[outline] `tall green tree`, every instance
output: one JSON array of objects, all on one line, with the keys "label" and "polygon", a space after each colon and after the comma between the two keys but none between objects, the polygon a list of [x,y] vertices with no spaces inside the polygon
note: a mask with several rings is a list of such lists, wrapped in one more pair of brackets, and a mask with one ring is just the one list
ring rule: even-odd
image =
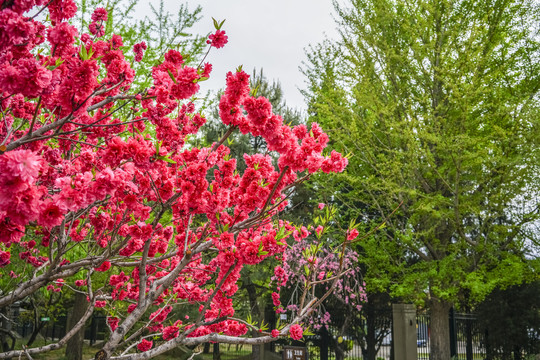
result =
[{"label": "tall green tree", "polygon": [[352,0],[346,5],[335,4],[340,38],[334,42],[328,41],[310,48],[304,69],[309,85],[305,92],[310,120],[321,124],[351,157],[347,172],[318,187],[342,205],[344,214],[352,218],[361,213],[367,230],[377,224],[385,222],[385,227],[361,242],[363,261],[367,265],[366,280],[374,290],[388,290],[395,296],[426,304],[431,310],[431,359],[450,359],[448,312],[451,307],[477,302],[496,288],[520,283],[537,272],[525,258],[533,256],[540,237],[534,226],[539,220],[539,105],[540,71],[538,33],[540,11],[536,1],[413,0]]}]

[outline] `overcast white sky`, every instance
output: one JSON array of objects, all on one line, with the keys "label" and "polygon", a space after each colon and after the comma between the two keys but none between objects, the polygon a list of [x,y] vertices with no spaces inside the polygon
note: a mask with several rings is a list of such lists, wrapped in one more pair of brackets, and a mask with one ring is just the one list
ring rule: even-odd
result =
[{"label": "overcast white sky", "polygon": [[[304,100],[298,89],[304,87],[304,78],[298,68],[305,58],[304,49],[310,44],[316,44],[324,39],[325,34],[332,39],[337,35],[332,17],[333,9],[332,0],[187,0],[190,11],[198,5],[202,6],[203,19],[195,26],[195,32],[203,35],[214,30],[212,16],[218,20],[226,20],[223,29],[229,37],[229,42],[224,48],[212,50],[208,60],[213,64],[212,78],[205,83],[201,83],[202,90],[222,88],[225,84],[225,74],[229,71],[234,71],[239,65],[243,65],[243,69],[251,75],[253,68],[262,69],[269,80],[277,79],[281,83],[288,106],[305,110]],[[175,14],[175,6],[185,1],[165,0],[166,10]]]}]

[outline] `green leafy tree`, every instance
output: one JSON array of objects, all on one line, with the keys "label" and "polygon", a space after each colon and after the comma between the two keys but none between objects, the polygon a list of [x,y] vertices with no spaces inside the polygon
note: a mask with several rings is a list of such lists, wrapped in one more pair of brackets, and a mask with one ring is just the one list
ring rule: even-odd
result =
[{"label": "green leafy tree", "polygon": [[335,4],[341,37],[335,42],[327,41],[310,49],[304,71],[308,78],[307,97],[310,119],[321,124],[344,151],[353,153],[346,173],[317,188],[342,205],[343,213],[353,218],[360,214],[367,231],[383,222],[385,226],[361,242],[366,281],[373,290],[388,290],[395,296],[428,305],[431,312],[431,358],[437,360],[450,359],[448,312],[451,307],[480,301],[494,289],[520,283],[537,271],[526,259],[540,239],[533,224],[538,224],[539,213],[538,192],[539,107],[540,69],[538,36],[539,14],[538,3],[533,1],[431,1],[353,0],[346,6]]}]

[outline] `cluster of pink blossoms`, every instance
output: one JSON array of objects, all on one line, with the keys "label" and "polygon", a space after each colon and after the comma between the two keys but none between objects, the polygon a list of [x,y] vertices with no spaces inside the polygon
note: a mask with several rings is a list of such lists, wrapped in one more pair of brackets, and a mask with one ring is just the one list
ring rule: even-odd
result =
[{"label": "cluster of pink blossoms", "polygon": [[[244,335],[248,329],[245,323],[232,318],[235,313],[232,299],[236,293],[242,268],[285,253],[287,239],[307,237],[306,228],[296,230],[291,224],[271,219],[286,207],[288,193],[299,177],[319,171],[341,172],[348,161],[334,150],[325,156],[328,137],[318,125],[289,127],[273,110],[267,98],[250,96],[249,77],[243,70],[227,74],[225,92],[219,103],[220,117],[231,129],[264,137],[269,149],[279,155],[277,168],[267,154],[244,155],[246,170],[240,173],[223,140],[206,147],[185,146],[189,136],[197,134],[206,121],[190,99],[200,90],[198,82],[210,76],[212,67],[209,63],[198,68],[187,66],[181,53],[171,49],[165,53],[163,61],[152,69],[153,86],[138,94],[129,93],[136,73],[125,57],[122,38],[115,34],[105,37],[106,9],[95,9],[88,33],[81,34],[67,21],[77,13],[73,0],[2,0],[0,4],[0,189],[0,267],[13,271],[21,285],[7,295],[0,295],[0,308],[31,294],[25,284],[34,276],[33,283],[51,291],[65,291],[64,283],[87,292],[92,305],[112,312],[107,320],[112,334],[104,348],[113,351],[129,331],[138,320],[146,320],[149,331],[161,334],[163,341],[137,339],[137,348],[144,352],[156,347],[164,352],[170,344],[202,342],[208,334]],[[200,319],[185,322],[172,318],[172,305],[178,302],[190,304],[201,313]],[[48,25],[23,15],[34,6],[47,6],[51,21]],[[103,272],[110,278],[103,293],[90,291],[94,272]],[[228,41],[223,30],[209,36],[210,46],[220,48]],[[282,285],[292,280],[285,263],[275,274]],[[143,42],[134,46],[135,60],[140,62],[147,45]],[[303,330],[297,323],[289,328],[291,337],[300,339]],[[275,329],[268,336],[286,335]],[[132,113],[118,112],[131,106]]]},{"label": "cluster of pink blossoms", "polygon": [[[311,240],[307,238],[310,233],[303,229],[295,236],[296,243],[283,254],[284,265],[275,267],[272,282],[277,285],[277,291],[271,295],[277,313],[290,312],[293,317],[302,310],[298,307],[298,295],[302,293],[304,287],[312,283],[316,283],[325,291],[331,290],[334,298],[354,310],[360,311],[363,304],[368,300],[364,289],[365,285],[361,279],[360,269],[355,265],[358,261],[358,254],[348,248],[344,249],[340,246],[333,249],[322,243],[323,239]],[[329,325],[331,320],[329,312],[324,311],[321,306],[305,323],[318,330],[321,326]],[[288,293],[298,294],[292,298],[286,299],[287,304],[283,304],[280,295],[282,289],[288,289]],[[347,232],[346,239],[352,242],[358,235],[358,230],[352,229]],[[340,273],[340,268],[348,270],[342,277],[333,280],[335,275]]]},{"label": "cluster of pink blossoms", "polygon": [[105,28],[104,24],[107,20],[108,14],[107,10],[103,8],[96,8],[91,18],[92,22],[90,23],[89,28],[90,33],[96,36],[97,37],[102,37],[105,33]]}]

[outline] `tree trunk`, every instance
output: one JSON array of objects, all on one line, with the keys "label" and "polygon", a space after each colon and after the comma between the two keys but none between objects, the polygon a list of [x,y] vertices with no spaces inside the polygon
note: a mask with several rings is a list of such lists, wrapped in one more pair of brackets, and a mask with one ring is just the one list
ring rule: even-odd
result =
[{"label": "tree trunk", "polygon": [[[12,325],[9,320],[9,307],[5,307],[0,310],[2,316],[0,316],[0,341],[1,351],[5,352],[13,350],[15,345],[15,338],[12,331]],[[11,346],[9,343],[11,339]]]},{"label": "tree trunk", "polygon": [[[253,320],[258,321],[264,319],[264,315],[261,311],[261,307],[259,305],[257,290],[254,283],[249,282],[243,285],[246,290],[249,298],[251,312]],[[252,348],[251,360],[258,360],[262,359],[261,352],[261,346],[257,345],[253,345]],[[253,338],[254,337],[258,337],[260,335],[256,330],[252,330],[251,334]]]},{"label": "tree trunk", "polygon": [[431,327],[430,352],[430,360],[450,360],[450,343],[449,320],[449,311],[451,307],[451,304],[445,301],[435,298],[430,301]]},{"label": "tree trunk", "polygon": [[[67,360],[82,360],[83,355],[83,351],[84,335],[85,328],[84,326],[69,340],[68,340],[65,354]],[[74,305],[71,313],[68,319],[67,328],[66,332],[70,330],[78,323],[85,313],[88,307],[88,303],[86,299],[86,295],[82,293],[76,293],[75,296]]]},{"label": "tree trunk", "polygon": [[[251,360],[260,360],[263,358],[261,352],[261,345],[253,344],[252,347]],[[257,330],[252,330],[251,335],[253,337],[259,337],[260,335]]]},{"label": "tree trunk", "polygon": [[375,360],[377,355],[376,346],[377,345],[376,322],[375,324],[376,319],[374,306],[370,306],[366,304],[365,310],[366,324],[365,346],[366,348],[365,355],[365,360]]},{"label": "tree trunk", "polygon": [[41,321],[34,325],[34,328],[30,337],[26,345],[27,347],[31,347],[39,334],[44,327],[45,326],[45,322],[41,322]]},{"label": "tree trunk", "polygon": [[320,331],[321,338],[320,347],[320,360],[328,360],[329,358],[329,346],[330,336],[326,327],[327,326],[322,326],[321,330]]},{"label": "tree trunk", "polygon": [[335,354],[335,359],[338,360],[344,360],[345,358],[345,350],[343,346],[345,344],[339,342],[337,337],[333,337],[334,348]]}]

